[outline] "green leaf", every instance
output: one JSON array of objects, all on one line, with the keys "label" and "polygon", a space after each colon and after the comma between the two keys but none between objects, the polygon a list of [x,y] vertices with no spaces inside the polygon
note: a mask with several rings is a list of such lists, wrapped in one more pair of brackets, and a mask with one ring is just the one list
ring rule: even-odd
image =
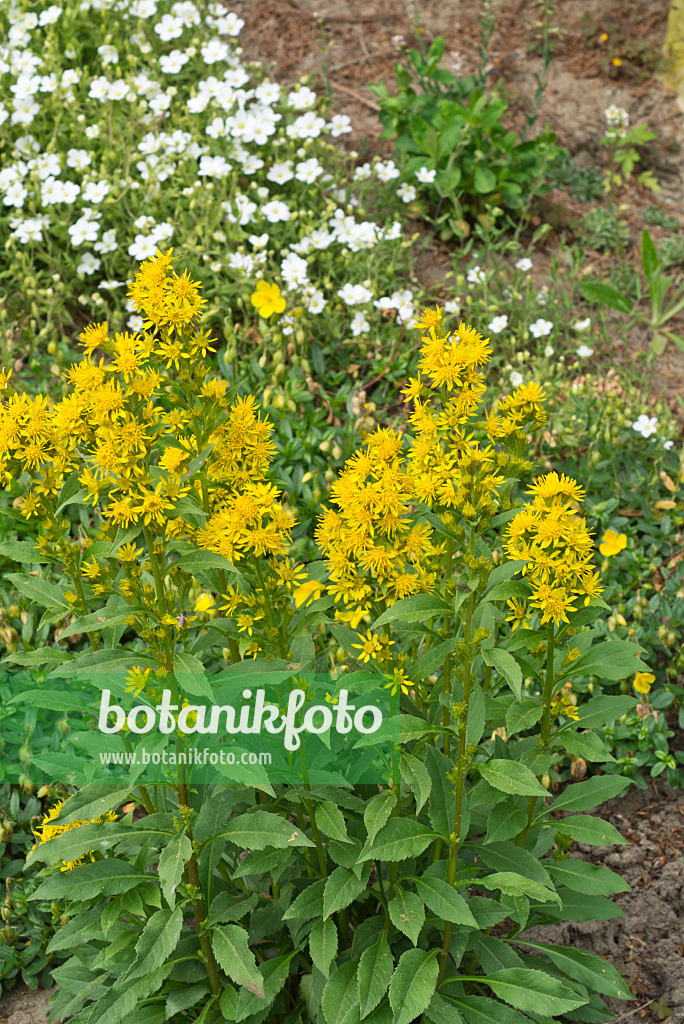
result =
[{"label": "green leaf", "polygon": [[172,834],[155,828],[145,832],[119,822],[114,823],[88,823],[66,831],[44,843],[36,845],[27,857],[26,866],[30,866],[36,862],[44,862],[47,866],[63,861],[69,862],[92,850],[105,849],[124,839],[131,839],[141,841],[152,836],[165,840]]},{"label": "green leaf", "polygon": [[329,919],[335,913],[350,905],[366,888],[371,865],[367,865],[367,869],[363,871],[360,879],[352,870],[342,866],[336,868],[328,877],[326,881],[323,896],[323,920]]},{"label": "green leaf", "polygon": [[183,913],[180,906],[173,911],[164,909],[158,911],[149,918],[135,948],[137,958],[124,979],[127,982],[152,972],[162,965],[175,949],[179,939],[183,921]]},{"label": "green leaf", "polygon": [[542,708],[539,701],[531,698],[525,698],[520,701],[516,701],[509,705],[506,714],[506,725],[509,736],[525,731],[535,725],[541,717],[542,713]]},{"label": "green leaf", "polygon": [[468,908],[466,900],[456,892],[454,888],[448,882],[441,879],[425,875],[421,877],[416,877],[412,879],[418,894],[425,904],[438,918],[463,926],[477,928],[477,922]]},{"label": "green leaf", "polygon": [[589,676],[593,675],[604,679],[621,680],[647,668],[646,663],[637,655],[646,653],[644,649],[632,642],[617,640],[600,643],[591,649],[584,655],[570,664],[559,674],[558,680],[570,675],[574,677]]},{"label": "green leaf", "polygon": [[414,794],[417,814],[419,813],[430,794],[432,783],[427,769],[421,760],[407,752],[401,750],[400,759],[400,768],[401,776]]},{"label": "green leaf", "polygon": [[525,942],[523,944],[547,955],[554,965],[566,975],[589,989],[614,998],[625,999],[633,999],[632,994],[626,986],[623,979],[615,967],[600,957],[582,950],[566,947]]},{"label": "green leaf", "polygon": [[585,281],[578,283],[578,288],[586,300],[596,305],[605,305],[611,308],[624,313],[629,313],[631,309],[631,305],[624,295],[610,286],[598,281]]},{"label": "green leaf", "polygon": [[192,845],[190,839],[183,833],[179,833],[172,837],[162,850],[159,862],[158,873],[163,895],[170,907],[175,907],[175,893],[187,861],[192,857]]},{"label": "green leaf", "polygon": [[500,648],[482,648],[482,656],[486,665],[494,667],[507,681],[517,700],[521,700],[522,688],[522,671],[518,663],[511,653]]},{"label": "green leaf", "polygon": [[3,661],[16,664],[28,667],[62,663],[72,660],[73,655],[69,652],[50,647],[46,647],[35,650],[26,652],[18,652],[8,655]]},{"label": "green leaf", "polygon": [[478,996],[464,996],[460,997],[452,997],[451,1001],[463,1015],[468,1024],[530,1024],[530,1019],[507,1005],[491,998]]},{"label": "green leaf", "polygon": [[477,884],[491,890],[497,889],[506,895],[515,896],[526,896],[531,899],[541,902],[556,902],[561,906],[561,900],[557,893],[543,884],[515,872],[497,872],[477,880]]},{"label": "green leaf", "polygon": [[481,774],[491,786],[500,791],[511,794],[546,797],[547,793],[530,770],[518,762],[502,759],[493,759],[486,763],[475,765]]},{"label": "green leaf", "polygon": [[32,541],[8,541],[0,544],[0,556],[4,557],[23,564],[41,564],[54,561],[54,559],[46,555],[37,548]]},{"label": "green leaf", "polygon": [[378,832],[382,829],[389,819],[393,809],[398,801],[396,795],[388,790],[371,798],[364,811],[364,821],[368,835],[368,840],[372,843]]},{"label": "green leaf", "polygon": [[67,711],[82,712],[88,709],[89,705],[85,696],[77,692],[72,693],[51,691],[52,690],[29,690],[16,694],[6,702],[8,706],[15,704],[27,704],[33,707],[59,711]]},{"label": "green leaf", "polygon": [[109,627],[125,621],[141,609],[127,605],[123,607],[119,606],[109,607],[104,607],[100,610],[77,619],[64,629],[60,631],[59,642],[78,633],[87,633],[101,631]]},{"label": "green leaf", "polygon": [[486,977],[483,982],[492,988],[496,995],[517,1009],[547,1016],[557,1016],[577,1008],[585,1004],[588,999],[579,997],[574,991],[542,971],[519,968],[513,968],[500,971]]},{"label": "green leaf", "polygon": [[330,920],[318,920],[314,925],[309,936],[309,948],[312,961],[314,965],[328,979],[330,965],[337,953],[338,947],[338,934],[336,924]]},{"label": "green leaf", "polygon": [[264,810],[258,810],[253,812],[242,814],[231,821],[215,838],[225,838],[234,845],[243,850],[263,850],[268,847],[284,849],[300,846],[311,847],[315,845],[297,828],[284,818]]},{"label": "green leaf", "polygon": [[575,756],[584,758],[588,761],[596,763],[615,762],[614,756],[608,752],[602,740],[593,732],[579,732],[572,730],[568,730],[561,733],[556,737],[557,743],[564,747],[567,752]]},{"label": "green leaf", "polygon": [[393,1024],[409,1024],[422,1014],[428,1005],[435,991],[439,969],[435,950],[427,951],[415,947],[402,954],[392,977],[389,989],[389,1001],[395,1016]]},{"label": "green leaf", "polygon": [[576,841],[591,845],[602,846],[615,844],[626,845],[629,841],[624,839],[613,825],[599,818],[587,815],[578,814],[553,822],[552,826],[556,832],[570,836]]},{"label": "green leaf", "polygon": [[355,962],[347,962],[334,973],[328,981],[323,992],[321,1004],[326,1024],[343,1024],[346,1017],[354,1007],[358,1007],[359,1003],[357,980],[357,968]]},{"label": "green leaf", "polygon": [[545,915],[561,921],[585,922],[590,921],[605,921],[620,917],[626,917],[625,911],[615,901],[600,895],[589,896],[564,887],[558,889],[562,902],[562,907],[545,907]]},{"label": "green leaf", "polygon": [[642,235],[642,268],[647,279],[651,277],[657,272],[659,262],[656,248],[652,238],[647,229],[644,229]]},{"label": "green leaf", "polygon": [[392,621],[413,622],[424,622],[431,618],[442,616],[447,612],[451,611],[451,606],[442,601],[435,596],[427,594],[419,594],[397,601],[376,620],[371,627],[371,631],[375,632],[380,626]]},{"label": "green leaf", "polygon": [[77,866],[68,872],[61,872],[46,879],[28,898],[32,900],[41,899],[51,900],[66,897],[70,899],[84,901],[100,895],[107,896],[114,896],[126,891],[144,882],[153,881],[155,876],[145,872],[128,862],[114,858],[102,860]]},{"label": "green leaf", "polygon": [[315,812],[315,820],[318,828],[323,834],[341,842],[350,842],[347,832],[343,814],[335,804],[329,801],[325,801],[317,805]]},{"label": "green leaf", "polygon": [[283,920],[296,919],[308,919],[321,917],[323,913],[323,895],[327,879],[321,879],[309,884],[297,897],[282,915]]},{"label": "green leaf", "polygon": [[509,801],[505,801],[494,806],[489,813],[487,819],[487,834],[484,842],[489,843],[502,841],[515,838],[520,834],[527,824],[528,817],[526,811]]},{"label": "green leaf", "polygon": [[387,990],[394,970],[394,963],[390,948],[384,933],[378,941],[363,952],[359,961],[357,976],[361,1019],[367,1017],[381,1001]]},{"label": "green leaf", "polygon": [[237,925],[228,924],[215,927],[211,934],[212,948],[219,964],[231,980],[247,989],[262,999],[265,995],[263,978],[257,967],[254,955],[248,947],[248,932]]},{"label": "green leaf", "polygon": [[[264,981],[264,996],[262,997],[243,988],[239,993],[235,1017],[236,1022],[253,1019],[253,1015],[258,1014],[262,1018],[264,1013],[271,1005],[287,981],[289,974],[289,964],[298,951],[293,951],[288,954],[266,960],[259,969]],[[199,1018],[196,1024],[200,1024]]]},{"label": "green leaf", "polygon": [[126,801],[130,794],[130,787],[114,786],[110,783],[89,783],[72,795],[64,804],[55,823],[59,825],[70,824],[75,821],[92,821]]},{"label": "green leaf", "polygon": [[630,695],[601,695],[592,698],[585,704],[581,704],[578,709],[578,724],[583,728],[590,728],[596,726],[602,726],[608,723],[616,721],[624,714],[636,706],[638,700]]},{"label": "green leaf", "polygon": [[408,672],[411,679],[417,681],[425,678],[443,666],[445,659],[454,649],[459,642],[459,637],[452,637],[433,646],[410,665]]},{"label": "green leaf", "polygon": [[425,920],[425,914],[423,902],[419,897],[398,887],[395,897],[387,903],[390,918],[395,927],[406,935],[416,947],[420,932]]},{"label": "green leaf", "polygon": [[481,194],[486,194],[495,190],[497,183],[497,178],[493,171],[489,168],[480,166],[475,169],[473,179],[473,183],[476,191]]},{"label": "green leaf", "polygon": [[426,1020],[433,1024],[464,1024],[464,1019],[457,1010],[438,993],[436,991],[433,995],[430,1003],[424,1014]]},{"label": "green leaf", "polygon": [[494,844],[478,846],[478,851],[480,858],[488,868],[498,872],[512,872],[522,874],[526,877],[540,882],[549,888],[553,887],[551,879],[538,859],[527,850],[509,841]]},{"label": "green leaf", "polygon": [[598,865],[572,858],[568,858],[558,861],[548,861],[548,869],[555,883],[561,884],[579,893],[590,895],[609,895],[631,891],[631,887],[616,873],[604,866]]},{"label": "green leaf", "polygon": [[549,807],[548,811],[566,810],[579,811],[590,809],[598,806],[606,801],[619,795],[633,782],[629,779],[618,775],[596,775],[587,780],[569,785],[553,802]]},{"label": "green leaf", "polygon": [[45,608],[62,610],[66,613],[71,610],[71,606],[64,596],[63,591],[58,587],[39,576],[29,576],[11,573],[5,575],[5,579],[9,580],[21,594],[31,602]]},{"label": "green leaf", "polygon": [[374,859],[388,861],[398,861],[418,856],[425,850],[436,837],[434,833],[425,826],[414,820],[405,818],[391,818],[387,824],[383,827],[372,842],[367,842],[363,848],[358,858],[358,862]]}]

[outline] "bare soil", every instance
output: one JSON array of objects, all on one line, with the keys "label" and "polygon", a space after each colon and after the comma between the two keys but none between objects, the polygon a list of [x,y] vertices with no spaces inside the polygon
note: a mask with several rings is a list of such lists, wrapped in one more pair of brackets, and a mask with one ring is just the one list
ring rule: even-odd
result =
[{"label": "bare soil", "polygon": [[47,1024],[48,1018],[48,1005],[52,990],[33,990],[19,989],[7,993],[0,998],[0,1024]]}]

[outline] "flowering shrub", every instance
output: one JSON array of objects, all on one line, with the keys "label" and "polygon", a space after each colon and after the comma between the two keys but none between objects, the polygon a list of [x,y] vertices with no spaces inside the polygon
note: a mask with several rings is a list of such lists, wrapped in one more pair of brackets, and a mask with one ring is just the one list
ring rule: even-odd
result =
[{"label": "flowering shrub", "polygon": [[[252,396],[238,397],[206,366],[212,340],[197,321],[204,304],[198,283],[173,268],[170,251],[144,263],[128,293],[142,322],[141,332],[110,334],[105,323],[81,332],[85,357],[68,371],[70,391],[59,403],[17,394],[8,382],[0,416],[0,455],[5,482],[24,471],[33,484],[16,516],[41,524],[38,543],[18,542],[17,556],[62,564],[72,584],[59,587],[38,576],[13,574],[13,583],[58,622],[70,608],[74,618],[59,639],[87,633],[91,647],[72,652],[48,643],[30,661],[50,666],[49,679],[87,677],[153,711],[164,688],[189,722],[197,695],[217,699],[265,673],[278,674],[278,706],[299,682],[327,671],[330,702],[342,701],[353,679],[381,686],[390,700],[389,743],[367,734],[354,746],[356,761],[377,757],[382,785],[353,785],[292,754],[304,780],[283,786],[262,776],[200,787],[180,760],[150,787],[133,767],[119,778],[83,761],[83,783],[50,820],[28,862],[45,864],[34,899],[68,900],[68,912],[52,947],[76,946],[78,952],[60,969],[52,1016],[79,1024],[185,1020],[351,1022],[467,1021],[584,1018],[606,1014],[600,996],[630,997],[616,969],[595,955],[526,939],[527,928],[568,918],[621,915],[607,895],[626,890],[618,875],[567,855],[573,840],[601,846],[625,842],[613,826],[581,812],[624,790],[626,779],[600,774],[570,785],[547,806],[548,772],[573,757],[598,765],[611,759],[593,728],[635,706],[635,697],[602,695],[576,705],[568,678],[627,678],[646,668],[636,644],[616,640],[598,645],[590,625],[605,608],[577,481],[550,471],[518,497],[518,480],[532,469],[528,439],[545,421],[543,389],[531,382],[483,408],[490,342],[464,323],[448,333],[438,308],[423,311],[419,368],[402,393],[410,407],[408,431],[376,430],[345,466],[317,523],[321,560],[302,567],[288,558],[296,514],[269,480],[270,427]],[[180,724],[158,738],[122,731],[125,752],[185,750],[188,738]],[[62,511],[72,502],[89,508],[88,527],[75,537]],[[87,755],[97,755],[112,738],[90,730],[80,740]],[[69,691],[64,704],[81,714],[93,703]],[[44,692],[19,695],[40,706]]]},{"label": "flowering shrub", "polygon": [[[396,294],[396,269],[406,264],[394,190],[388,164],[361,167],[352,180],[345,155],[330,143],[352,131],[348,116],[328,113],[314,91],[304,84],[289,90],[268,79],[259,64],[244,64],[237,40],[243,21],[220,4],[178,0],[73,0],[54,5],[17,3],[0,12],[0,69],[1,101],[0,242],[6,255],[0,334],[6,355],[24,357],[32,343],[55,348],[85,316],[97,317],[106,305],[112,330],[139,330],[141,319],[124,297],[130,262],[154,256],[157,246],[179,236],[193,238],[186,251],[192,267],[202,270],[211,310],[256,319],[248,297],[261,277],[280,284],[288,309],[261,341],[259,356],[278,364],[280,355],[305,357],[314,339],[346,370],[351,350],[368,357],[381,373],[392,349],[379,353],[396,315],[404,323],[413,316],[412,293]],[[221,354],[229,364],[237,356],[230,318],[218,324],[229,332]],[[373,220],[368,200],[379,189],[380,221]],[[238,353],[244,364],[253,351],[249,345]],[[328,346],[331,336],[348,346]]]}]

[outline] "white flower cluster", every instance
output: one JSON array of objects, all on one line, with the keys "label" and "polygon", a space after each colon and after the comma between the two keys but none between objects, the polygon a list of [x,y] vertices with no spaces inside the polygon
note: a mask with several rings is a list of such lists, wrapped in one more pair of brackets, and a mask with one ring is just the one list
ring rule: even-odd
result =
[{"label": "white flower cluster", "polygon": [[628,112],[622,108],[612,105],[604,110],[604,115],[606,122],[605,136],[607,139],[624,138],[630,123]]},{"label": "white flower cluster", "polygon": [[[128,277],[130,258],[141,261],[184,239],[177,236],[184,217],[167,215],[170,207],[208,211],[191,219],[199,225],[212,217],[211,235],[201,237],[211,269],[239,280],[247,295],[261,276],[268,276],[316,316],[328,306],[366,306],[366,313],[355,312],[350,325],[354,337],[370,332],[374,310],[394,310],[402,323],[414,315],[410,290],[380,297],[359,279],[367,276],[368,264],[349,255],[372,249],[377,264],[377,246],[400,247],[403,229],[389,212],[384,224],[353,216],[359,200],[340,187],[340,174],[325,142],[353,131],[347,114],[324,115],[316,92],[305,84],[289,89],[265,77],[257,64],[242,65],[236,41],[244,21],[215,0],[201,7],[188,0],[81,0],[65,27],[61,5],[25,10],[30,0],[12,0],[8,8],[9,33],[0,44],[0,75],[4,84],[0,123],[7,122],[0,145],[0,244],[49,247],[57,269],[71,250],[75,273],[111,291],[125,284],[104,276]],[[358,168],[353,180],[375,179],[375,189],[386,186],[407,204],[416,197],[415,185],[393,185],[400,173],[393,161],[375,161]],[[61,53],[68,67],[51,67],[52,53]],[[112,18],[117,24],[115,46],[110,40]],[[55,147],[52,124],[61,124]]]}]

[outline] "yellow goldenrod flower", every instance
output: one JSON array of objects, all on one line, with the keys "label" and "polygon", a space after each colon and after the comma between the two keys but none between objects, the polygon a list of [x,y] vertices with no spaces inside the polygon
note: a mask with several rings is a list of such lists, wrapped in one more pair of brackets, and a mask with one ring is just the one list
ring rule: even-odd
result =
[{"label": "yellow goldenrod flower", "polygon": [[652,673],[646,672],[637,672],[633,681],[633,686],[637,693],[644,695],[649,693],[653,684],[655,681],[655,677]]},{"label": "yellow goldenrod flower", "polygon": [[506,621],[512,622],[512,630],[513,632],[520,627],[527,628],[528,624],[526,619],[527,613],[527,605],[525,601],[514,598],[507,601],[507,605],[511,611],[506,616]]},{"label": "yellow goldenrod flower", "polygon": [[599,548],[600,553],[606,557],[611,557],[620,553],[627,545],[627,536],[623,533],[619,534],[611,529],[607,529],[603,536]]},{"label": "yellow goldenrod flower", "polygon": [[270,284],[262,279],[257,282],[256,291],[251,294],[250,299],[251,303],[257,310],[260,316],[268,318],[274,313],[280,314],[285,310],[286,304],[285,300],[281,295],[279,287],[275,284]]},{"label": "yellow goldenrod flower", "polygon": [[139,666],[135,666],[128,671],[126,678],[126,691],[132,693],[136,698],[144,690],[153,671],[151,667],[143,668]]},{"label": "yellow goldenrod flower", "polygon": [[364,642],[360,644],[353,644],[352,647],[360,650],[361,654],[358,659],[367,664],[372,658],[376,658],[383,654],[383,645],[381,641],[381,637],[367,630],[365,638],[360,635],[360,639]]},{"label": "yellow goldenrod flower", "polygon": [[428,308],[423,309],[420,317],[412,326],[426,331],[442,323],[442,307],[437,306],[434,309]]}]

